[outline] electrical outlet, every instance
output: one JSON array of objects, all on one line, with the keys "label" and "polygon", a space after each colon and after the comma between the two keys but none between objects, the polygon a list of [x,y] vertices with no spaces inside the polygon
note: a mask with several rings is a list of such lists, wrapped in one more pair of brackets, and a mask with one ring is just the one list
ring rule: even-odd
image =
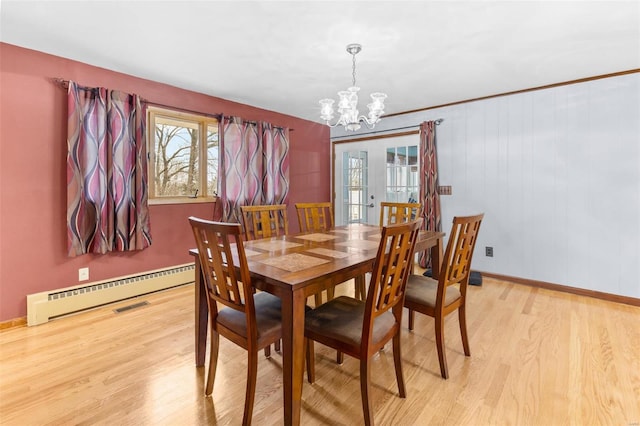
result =
[{"label": "electrical outlet", "polygon": [[485,255],[488,257],[493,257],[493,247],[487,247],[489,246],[485,247]]},{"label": "electrical outlet", "polygon": [[89,280],[89,268],[87,267],[83,268],[80,268],[78,271],[78,280],[81,281],[85,281]]}]

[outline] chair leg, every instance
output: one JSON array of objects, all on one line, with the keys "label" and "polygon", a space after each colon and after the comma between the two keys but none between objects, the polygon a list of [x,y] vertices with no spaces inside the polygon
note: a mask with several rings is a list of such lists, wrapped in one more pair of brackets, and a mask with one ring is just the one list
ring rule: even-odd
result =
[{"label": "chair leg", "polygon": [[264,348],[264,354],[265,358],[270,358],[271,354],[271,349],[270,345],[269,345]]},{"label": "chair leg", "polygon": [[409,330],[413,330],[414,326],[414,319],[415,315],[414,314],[414,310],[410,309],[408,311],[408,326]]},{"label": "chair leg", "polygon": [[446,354],[444,346],[444,319],[441,314],[437,314],[435,318],[435,334],[441,374],[444,379],[448,379],[448,371],[446,358]]},{"label": "chair leg", "polygon": [[257,376],[258,352],[250,349],[248,352],[247,381],[246,388],[245,402],[243,418],[243,425],[250,426],[252,419],[252,414],[254,403],[256,386]]},{"label": "chair leg", "polygon": [[276,341],[274,345],[275,351],[279,353],[281,352],[281,341],[280,339]]},{"label": "chair leg", "polygon": [[205,395],[207,396],[211,395],[213,390],[216,372],[218,356],[219,342],[219,334],[214,331],[210,333],[211,337],[210,348],[210,356],[208,373],[205,390]]},{"label": "chair leg", "polygon": [[305,337],[306,359],[307,373],[308,383],[314,383],[315,379],[315,360],[314,345],[313,340],[306,338]]},{"label": "chair leg", "polygon": [[336,351],[336,362],[341,365],[343,364],[344,360],[344,354],[340,351]]},{"label": "chair leg", "polygon": [[373,425],[373,413],[369,402],[370,372],[369,359],[366,357],[360,360],[360,373],[361,393],[362,403],[364,418],[364,422],[366,426]]},{"label": "chair leg", "polygon": [[401,345],[400,332],[398,331],[392,340],[394,360],[397,382],[398,383],[399,395],[402,398],[406,398],[406,391],[404,382],[402,366],[401,357]]},{"label": "chair leg", "polygon": [[314,303],[316,308],[322,304],[322,292],[321,292],[314,294]]},{"label": "chair leg", "polygon": [[466,313],[465,306],[461,305],[458,309],[459,323],[461,333],[464,352],[466,356],[470,356],[470,349],[467,330],[466,321]]}]

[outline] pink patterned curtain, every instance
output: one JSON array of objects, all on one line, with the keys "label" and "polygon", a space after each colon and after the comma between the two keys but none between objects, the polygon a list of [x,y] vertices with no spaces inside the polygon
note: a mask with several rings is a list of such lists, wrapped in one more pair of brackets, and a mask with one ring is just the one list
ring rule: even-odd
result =
[{"label": "pink patterned curtain", "polygon": [[286,204],[288,200],[289,184],[289,158],[288,153],[289,149],[288,130],[280,127],[274,127],[268,123],[262,123],[263,147],[263,162],[264,166],[263,179],[263,193],[262,204],[272,205],[281,204]]},{"label": "pink patterned curtain", "polygon": [[238,117],[222,119],[221,145],[223,152],[223,166],[224,174],[221,178],[221,200],[223,208],[223,220],[229,222],[240,222],[240,206],[247,205],[276,204],[286,204],[288,200],[289,184],[289,160],[288,156],[289,146],[287,129],[275,127],[268,123],[260,123],[244,122]]},{"label": "pink patterned curtain", "polygon": [[[423,213],[423,229],[437,231],[441,231],[441,215],[440,200],[438,192],[438,173],[436,143],[436,124],[433,120],[421,123],[420,130],[420,146],[421,158],[420,165],[421,169],[420,174],[420,199],[424,206]],[[419,259],[419,263],[422,268],[431,268],[431,259],[430,250],[420,252]]]},{"label": "pink patterned curtain", "polygon": [[142,250],[151,244],[148,207],[147,164],[144,111],[138,96],[101,88],[80,87],[74,82],[69,82],[68,95],[67,215],[68,237],[68,255],[72,257],[88,253],[104,253],[112,251],[123,251]]}]

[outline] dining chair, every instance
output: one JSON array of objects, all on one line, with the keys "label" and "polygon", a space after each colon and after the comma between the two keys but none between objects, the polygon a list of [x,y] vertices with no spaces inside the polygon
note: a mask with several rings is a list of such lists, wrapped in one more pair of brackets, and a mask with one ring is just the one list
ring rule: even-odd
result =
[{"label": "dining chair", "polygon": [[246,239],[251,240],[264,238],[268,238],[275,236],[285,235],[289,233],[287,214],[287,206],[283,204],[279,205],[267,205],[241,206],[242,218]]},{"label": "dining chair", "polygon": [[[296,203],[295,206],[299,224],[300,232],[320,232],[329,230],[334,227],[333,216],[333,210],[331,202],[316,202],[314,203]],[[314,294],[314,302],[316,308],[322,304],[322,292]],[[327,300],[333,299],[335,293],[334,288],[327,288]]]},{"label": "dining chair", "polygon": [[411,222],[391,225],[384,227],[373,268],[367,299],[364,301],[346,296],[341,296],[329,301],[317,308],[306,313],[305,318],[305,335],[309,349],[307,374],[309,383],[315,382],[315,371],[313,347],[314,340],[360,360],[360,379],[361,395],[365,424],[370,425],[374,424],[373,413],[369,398],[370,378],[370,358],[391,340],[393,345],[394,363],[400,398],[405,398],[406,394],[402,370],[401,357],[400,334],[405,287],[413,261],[413,255],[422,219],[418,219]]},{"label": "dining chair", "polygon": [[241,224],[216,222],[190,217],[189,219],[195,239],[207,294],[207,300],[210,316],[210,358],[205,393],[208,397],[212,393],[215,379],[220,335],[247,350],[248,358],[246,391],[243,418],[243,425],[251,424],[257,376],[258,352],[281,339],[281,299],[266,292],[256,292],[252,285],[241,235]]},{"label": "dining chair", "polygon": [[[242,219],[246,240],[252,240],[266,238],[270,238],[273,236],[287,235],[289,232],[287,214],[287,206],[283,204],[279,205],[270,205],[240,206]],[[270,345],[264,348],[265,357],[269,357],[271,352]],[[276,352],[280,352],[280,339],[274,344]]]},{"label": "dining chair", "polygon": [[334,227],[333,216],[333,208],[331,202],[317,202],[315,203],[296,203],[295,206],[298,218],[300,232],[311,232],[326,231]]},{"label": "dining chair", "polygon": [[441,375],[445,380],[449,377],[444,344],[444,320],[447,315],[457,310],[464,352],[466,356],[470,356],[470,350],[466,322],[466,300],[471,264],[478,233],[484,214],[464,217],[454,217],[451,231],[437,280],[420,275],[410,275],[408,280],[404,305],[409,311],[409,329],[414,330],[414,311],[427,315],[435,319],[435,332]]},{"label": "dining chair", "polygon": [[380,227],[391,224],[407,222],[415,219],[421,217],[422,209],[422,204],[418,203],[380,202],[380,221],[379,223]]},{"label": "dining chair", "polygon": [[[417,218],[421,217],[422,211],[422,204],[417,203],[380,202],[380,217],[379,226],[381,227],[392,224],[408,222]],[[355,293],[357,298],[361,298],[364,300],[366,297],[366,289],[363,284],[360,286],[356,283]]]}]

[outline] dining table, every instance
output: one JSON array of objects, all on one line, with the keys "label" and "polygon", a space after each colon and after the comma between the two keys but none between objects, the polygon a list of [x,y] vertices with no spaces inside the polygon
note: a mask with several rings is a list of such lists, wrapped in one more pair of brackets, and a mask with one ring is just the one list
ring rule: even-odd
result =
[{"label": "dining table", "polygon": [[[372,271],[381,237],[382,227],[364,224],[352,224],[333,228],[327,231],[301,233],[243,242],[246,257],[253,285],[258,289],[279,296],[282,302],[282,352],[284,425],[300,425],[304,362],[304,327],[306,302],[308,297],[324,290],[353,279],[357,285],[364,287],[366,273]],[[206,291],[197,249],[188,250],[195,258],[195,348],[196,366],[203,366],[205,362],[208,314]],[[442,241],[445,234],[437,231],[420,231],[415,252],[430,250],[432,258],[432,276],[437,278],[442,256]]]}]

